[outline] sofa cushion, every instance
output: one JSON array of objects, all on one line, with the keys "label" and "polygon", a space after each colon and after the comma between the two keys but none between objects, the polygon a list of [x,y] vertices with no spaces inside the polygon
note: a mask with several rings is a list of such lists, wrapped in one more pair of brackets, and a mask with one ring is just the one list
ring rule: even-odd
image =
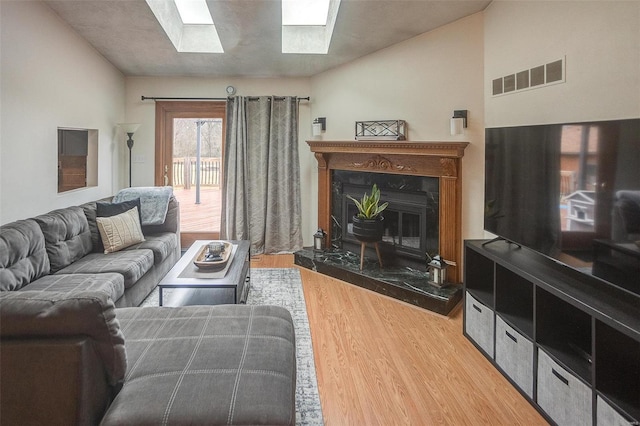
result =
[{"label": "sofa cushion", "polygon": [[44,276],[37,280],[22,288],[22,290],[29,291],[50,291],[67,292],[90,291],[94,292],[98,291],[106,293],[115,303],[124,293],[124,277],[118,273],[103,273],[101,274],[56,274]]},{"label": "sofa cushion", "polygon": [[148,249],[152,250],[154,257],[154,263],[157,265],[163,262],[167,258],[176,250],[178,237],[173,233],[162,233],[158,234],[150,235],[145,236],[145,241],[134,245],[125,250],[140,249]]},{"label": "sofa cushion", "polygon": [[137,206],[140,221],[141,223],[140,204],[140,198],[135,199],[118,203],[100,201],[96,203],[96,217],[109,217],[117,215],[128,211]]},{"label": "sofa cushion", "polygon": [[54,273],[64,268],[89,253],[92,249],[91,236],[88,225],[87,219],[81,207],[70,207],[63,209],[55,210],[46,214],[38,216],[34,218],[39,225],[44,235],[45,241],[45,245],[50,262],[51,272]]},{"label": "sofa cushion", "polygon": [[87,274],[91,274],[113,272],[123,275],[124,281],[125,289],[134,285],[144,274],[150,270],[153,265],[153,251],[145,249],[124,251],[107,254],[91,253],[58,272],[60,274],[73,274],[78,273]]},{"label": "sofa cushion", "polygon": [[[120,203],[115,203],[107,201],[97,201],[95,204],[95,213],[93,218],[94,222],[97,217],[110,217],[127,211],[137,206],[141,224],[140,209],[140,200],[137,199]],[[94,244],[94,251],[100,252],[104,252],[104,248],[99,230],[97,230],[97,221],[96,224],[97,236],[95,236],[96,240],[93,242],[94,236],[92,232],[92,241]],[[96,245],[98,249],[96,250]],[[88,219],[90,223],[89,217]],[[91,222],[90,227],[91,229]]]},{"label": "sofa cushion", "polygon": [[128,368],[124,385],[103,418],[102,425],[139,424],[272,424],[295,424],[295,392],[296,374],[295,341],[292,319],[288,311],[281,307],[269,306],[219,305],[175,308],[158,307],[117,309],[117,314],[127,341]]},{"label": "sofa cushion", "polygon": [[97,202],[101,201],[108,202],[111,198],[111,197],[100,200],[86,203],[79,205],[83,210],[88,223],[91,236],[92,246],[92,252],[98,252],[103,253],[104,249],[101,242],[100,237],[99,231],[97,227],[96,219],[97,211]]},{"label": "sofa cushion", "polygon": [[[33,338],[45,336],[52,337],[88,336],[92,338],[95,349],[103,363],[109,384],[114,385],[122,381],[127,367],[124,338],[115,314],[115,307],[112,300],[104,292],[79,292],[71,293],[30,291],[0,292],[0,335],[1,339]],[[56,386],[50,382],[49,386]]]},{"label": "sofa cushion", "polygon": [[96,219],[104,248],[104,253],[112,253],[123,249],[137,243],[144,241],[144,236],[141,229],[139,215],[137,206],[123,213],[108,217],[97,217]]},{"label": "sofa cushion", "polygon": [[47,275],[50,269],[50,265],[45,246],[44,236],[38,224],[31,219],[9,223],[0,227],[0,291],[17,290],[42,276]]},{"label": "sofa cushion", "polygon": [[[163,224],[159,225],[142,225],[142,231],[145,236],[155,234],[170,232],[175,234],[179,232],[179,204],[176,198],[172,195],[169,201],[168,210]],[[97,213],[97,202],[109,202],[113,197],[109,197],[100,200],[86,203],[81,205],[87,218],[91,235],[93,247],[93,251],[103,253],[104,249],[101,243],[100,236],[96,221]]]}]

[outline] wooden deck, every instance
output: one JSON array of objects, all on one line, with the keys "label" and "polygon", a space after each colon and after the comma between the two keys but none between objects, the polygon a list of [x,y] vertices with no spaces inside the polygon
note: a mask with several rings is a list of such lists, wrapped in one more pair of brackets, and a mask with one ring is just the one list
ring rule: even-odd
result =
[{"label": "wooden deck", "polygon": [[182,187],[174,187],[173,192],[180,204],[180,226],[181,232],[219,232],[220,228],[221,208],[221,190],[219,187],[205,186],[200,187],[200,204],[196,204],[196,187],[192,186],[189,190]]}]

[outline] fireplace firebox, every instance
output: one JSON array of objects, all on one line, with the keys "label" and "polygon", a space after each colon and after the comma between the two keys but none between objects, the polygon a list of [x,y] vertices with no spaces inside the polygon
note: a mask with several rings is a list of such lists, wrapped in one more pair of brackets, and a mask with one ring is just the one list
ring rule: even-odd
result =
[{"label": "fireplace firebox", "polygon": [[375,184],[381,189],[381,202],[388,202],[389,206],[383,213],[384,219],[384,234],[380,247],[385,265],[408,266],[421,270],[426,270],[426,253],[432,256],[438,253],[439,191],[438,178],[352,171],[334,170],[332,178],[332,212],[331,247],[338,249],[358,251],[361,243],[352,234],[352,218],[358,212],[355,204],[347,195],[358,199]]}]

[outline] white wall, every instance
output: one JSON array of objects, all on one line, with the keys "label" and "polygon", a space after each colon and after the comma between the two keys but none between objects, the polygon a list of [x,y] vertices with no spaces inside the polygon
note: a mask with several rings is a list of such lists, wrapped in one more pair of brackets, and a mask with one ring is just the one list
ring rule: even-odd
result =
[{"label": "white wall", "polygon": [[[82,203],[111,195],[117,188],[117,148],[114,144],[115,124],[124,118],[124,76],[68,27],[44,3],[32,1],[3,2],[0,11],[1,42],[0,47],[1,71],[0,82],[1,126],[0,133],[0,224],[37,215],[54,209]],[[99,129],[99,155],[98,186],[57,194],[57,127]]]},{"label": "white wall", "polygon": [[[154,184],[155,138],[155,102],[150,100],[142,101],[140,96],[153,97],[226,97],[225,88],[232,84],[237,90],[236,94],[243,96],[265,96],[270,95],[307,97],[310,92],[310,80],[305,78],[271,79],[228,78],[178,78],[150,77],[127,77],[126,82],[126,113],[127,121],[141,123],[140,127],[134,135],[135,144],[133,150],[133,156],[143,156],[145,162],[133,164],[132,181],[133,186],[148,186]],[[309,217],[309,207],[317,196],[317,191],[309,192],[312,171],[316,166],[314,158],[304,154],[310,152],[305,141],[309,139],[311,130],[310,103],[301,100],[299,110],[299,147],[300,155],[302,207],[303,211],[302,230],[305,245],[311,245],[313,240],[312,235],[316,230],[317,222]],[[123,185],[128,179],[128,153],[122,152],[120,159],[122,165],[120,179]]]},{"label": "white wall", "polygon": [[[640,117],[640,1],[494,1],[485,12],[485,114],[487,127],[584,121]],[[555,60],[566,56],[566,83],[493,97],[491,93],[491,80]]]},{"label": "white wall", "polygon": [[[484,156],[483,45],[483,15],[479,13],[432,31],[321,74],[312,78],[312,117],[327,117],[327,130],[322,140],[353,140],[355,135],[355,121],[369,120],[402,119],[408,122],[408,141],[470,141],[463,160],[463,238],[482,237]],[[464,135],[454,136],[449,135],[449,120],[456,108],[469,110],[469,123]],[[312,191],[317,195],[317,171],[316,167]],[[312,212],[317,221],[317,206]]]},{"label": "white wall", "polygon": [[[355,120],[403,119],[408,122],[410,140],[469,140],[463,163],[463,238],[483,237],[484,127],[509,125],[640,117],[640,1],[556,1],[497,1],[482,12],[307,79],[265,79],[125,78],[39,2],[1,2],[1,31],[0,224],[108,195],[127,184],[128,160],[123,134],[117,133],[113,123],[124,121],[143,123],[135,135],[134,153],[146,161],[134,164],[133,185],[153,185],[155,103],[140,100],[140,96],[224,97],[226,85],[236,85],[239,95],[311,95],[312,100],[300,106],[300,156],[302,177],[303,235],[308,246],[317,223],[317,164],[304,140],[310,139],[310,123],[313,117],[327,116],[327,130],[322,139],[353,139]],[[100,130],[100,186],[57,195],[56,154],[58,126],[95,128]],[[556,59],[567,56],[567,83],[496,97],[490,96],[491,79]],[[469,109],[469,127],[463,136],[453,137],[448,134],[448,121],[454,109]]]}]

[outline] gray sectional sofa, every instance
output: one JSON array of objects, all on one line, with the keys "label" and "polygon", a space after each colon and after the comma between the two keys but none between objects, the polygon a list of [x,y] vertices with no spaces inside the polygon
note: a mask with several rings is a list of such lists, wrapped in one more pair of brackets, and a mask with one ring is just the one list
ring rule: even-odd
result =
[{"label": "gray sectional sofa", "polygon": [[95,203],[58,210],[33,218],[0,226],[0,423],[7,424],[52,425],[142,425],[295,424],[296,359],[294,326],[290,313],[281,307],[236,305],[168,307],[137,307],[181,255],[178,239],[179,208],[177,201],[172,198],[164,225],[142,226],[146,241],[114,253],[104,254],[96,250]]},{"label": "gray sectional sofa", "polygon": [[96,224],[96,202],[55,210],[37,217],[10,223],[0,227],[0,291],[70,291],[74,289],[108,291],[117,307],[127,307],[138,306],[149,294],[180,257],[179,230],[179,204],[173,196],[169,202],[164,224],[142,227],[145,241],[114,253],[104,254],[100,249],[98,228]]}]

